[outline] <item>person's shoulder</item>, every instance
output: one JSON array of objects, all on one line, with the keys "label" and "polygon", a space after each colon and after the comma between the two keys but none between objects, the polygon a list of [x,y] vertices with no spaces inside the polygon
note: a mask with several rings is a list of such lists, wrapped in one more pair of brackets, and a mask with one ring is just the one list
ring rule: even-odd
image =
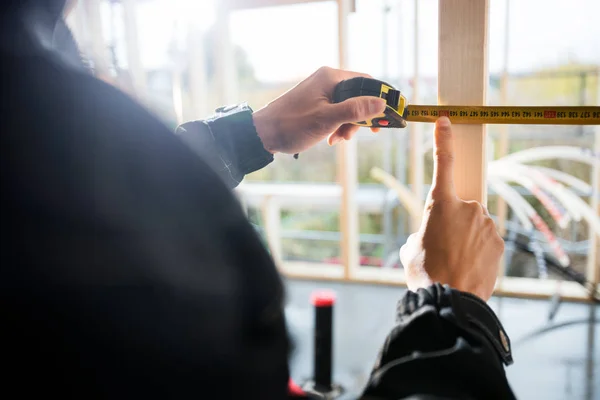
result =
[{"label": "person's shoulder", "polygon": [[39,105],[45,104],[46,107],[55,108],[57,113],[51,116],[55,119],[62,118],[66,120],[86,117],[90,120],[102,118],[102,125],[116,124],[131,125],[149,124],[164,132],[169,132],[168,128],[149,110],[143,106],[134,98],[108,83],[79,68],[75,68],[48,57],[42,57],[37,61],[23,67],[26,73],[22,75],[21,83],[34,93]]},{"label": "person's shoulder", "polygon": [[130,95],[82,70],[68,65],[50,54],[37,54],[26,57],[11,57],[8,61],[8,74],[3,79],[0,109],[6,117],[5,123],[11,128],[9,135],[27,136],[60,142],[71,142],[75,140],[81,145],[97,143],[128,144],[121,150],[134,152],[141,150],[149,151],[151,147],[167,147],[187,157],[193,155],[154,112],[142,105]]},{"label": "person's shoulder", "polygon": [[29,163],[33,154],[39,159],[56,160],[50,165],[32,167],[31,172],[50,174],[60,180],[73,179],[72,174],[66,172],[69,165],[77,165],[84,180],[99,182],[97,176],[113,181],[119,176],[138,182],[152,183],[152,190],[175,186],[188,188],[210,185],[221,201],[228,196],[228,190],[202,159],[195,154],[152,112],[140,104],[129,95],[87,73],[64,64],[52,57],[35,55],[30,57],[14,57],[9,60],[9,72],[13,78],[0,78],[6,85],[0,85],[0,123],[3,128],[3,151],[20,148],[21,162]]}]

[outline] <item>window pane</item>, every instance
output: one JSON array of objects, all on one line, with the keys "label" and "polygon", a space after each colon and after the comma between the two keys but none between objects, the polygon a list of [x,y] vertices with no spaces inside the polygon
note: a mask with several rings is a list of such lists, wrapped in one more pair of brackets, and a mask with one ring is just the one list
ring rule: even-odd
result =
[{"label": "window pane", "polygon": [[[287,261],[297,261],[332,264],[340,264],[340,254],[339,211],[334,209],[330,210],[317,209],[309,207],[296,207],[293,211],[286,209],[282,210],[280,215],[281,223],[280,237],[283,259]],[[266,246],[267,240],[261,211],[253,207],[249,207],[248,218],[257,228]]]},{"label": "window pane", "polygon": [[[367,198],[374,188],[379,188],[379,196],[371,196],[373,202],[381,204],[380,212],[372,212],[367,204],[361,202],[361,214],[359,221],[361,236],[361,265],[399,267],[398,251],[410,233],[410,215],[387,188],[371,176],[374,166],[392,175],[402,184],[407,185],[413,170],[410,160],[410,129],[420,129],[422,141],[426,141],[432,128],[432,124],[411,124],[405,129],[382,129],[377,135],[362,127],[358,135],[358,163],[359,197]],[[409,102],[414,102],[415,76],[415,1],[358,0],[356,13],[350,16],[349,43],[349,53],[350,69],[367,73],[394,86],[402,92]],[[437,103],[437,43],[438,39],[437,20],[438,0],[420,0],[418,12],[419,29],[418,36],[418,87],[420,103],[433,104]],[[423,183],[428,184],[431,180],[431,150],[421,155],[424,170]],[[371,24],[373,20],[381,21],[380,25]]]},{"label": "window pane", "polygon": [[[256,110],[286,91],[324,65],[335,67],[338,63],[337,7],[335,1],[234,11],[231,18],[231,26],[232,40],[240,57],[246,65],[247,73],[238,77],[238,90],[241,100],[246,101]],[[302,162],[295,161],[291,155],[276,155],[276,161],[266,168],[247,177],[248,181],[299,181],[332,182],[336,181],[335,147],[330,147],[324,142],[314,148],[301,154]]]},{"label": "window pane", "polygon": [[[537,160],[518,160],[501,168],[496,167],[500,161],[490,162],[489,178],[496,181],[490,187],[489,209],[493,215],[497,215],[499,224],[506,220],[507,257],[506,274],[510,276],[561,279],[560,265],[572,267],[577,272],[585,274],[588,261],[587,255],[592,244],[588,222],[582,216],[580,211],[586,209],[597,218],[598,211],[589,208],[592,186],[592,157],[587,158],[588,162],[570,160],[568,154],[572,152],[582,155],[593,150],[595,142],[595,126],[488,125],[492,160],[502,159],[508,154],[539,153],[554,148],[559,149],[554,155]],[[592,15],[600,10],[599,3],[593,0],[576,0],[567,3],[555,0],[546,1],[536,0],[524,2],[497,0],[490,3],[490,83],[488,93],[488,104],[558,106],[599,105],[600,99],[598,89],[598,69],[600,65],[600,28]],[[544,17],[531,18],[543,9]],[[556,185],[555,180],[561,181],[561,186]],[[509,203],[506,213],[503,205]]]}]

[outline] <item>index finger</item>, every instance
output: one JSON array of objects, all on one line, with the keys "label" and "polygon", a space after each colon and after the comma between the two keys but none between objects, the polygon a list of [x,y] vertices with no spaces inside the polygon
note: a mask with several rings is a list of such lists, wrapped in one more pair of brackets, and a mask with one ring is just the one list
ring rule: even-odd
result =
[{"label": "index finger", "polygon": [[434,170],[431,196],[433,200],[455,197],[455,192],[453,180],[454,153],[453,142],[453,138],[450,120],[446,117],[441,117],[436,122],[434,134]]}]

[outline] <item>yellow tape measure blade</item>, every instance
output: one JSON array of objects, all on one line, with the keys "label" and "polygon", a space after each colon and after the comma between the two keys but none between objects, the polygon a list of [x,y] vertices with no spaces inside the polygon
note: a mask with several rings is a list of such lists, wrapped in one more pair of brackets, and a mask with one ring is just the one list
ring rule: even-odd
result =
[{"label": "yellow tape measure blade", "polygon": [[600,125],[600,107],[589,106],[573,107],[539,107],[487,106],[452,106],[420,105],[408,105],[405,115],[406,121],[421,122],[435,122],[440,116],[447,116],[453,123],[462,124],[533,124],[556,125]]}]

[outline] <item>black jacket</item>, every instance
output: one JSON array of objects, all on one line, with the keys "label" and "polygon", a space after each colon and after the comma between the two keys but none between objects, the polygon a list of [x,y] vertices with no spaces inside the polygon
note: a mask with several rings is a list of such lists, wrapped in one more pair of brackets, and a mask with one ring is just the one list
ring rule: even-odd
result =
[{"label": "black jacket", "polygon": [[[414,293],[409,291],[398,303],[395,327],[386,339],[364,393],[364,399],[399,399],[403,398],[426,399],[454,398],[459,399],[507,399],[515,398],[506,380],[504,366],[513,363],[509,337],[494,313],[479,297],[437,284]],[[212,167],[229,187],[236,187],[245,175],[267,165],[273,160],[273,156],[264,149],[252,123],[252,110],[243,104],[238,106],[218,109],[211,119],[184,123],[175,131],[190,148],[210,162]]]},{"label": "black jacket", "polygon": [[[59,53],[50,38],[60,22],[55,0],[9,0],[1,7],[0,48],[2,71],[0,75],[1,199],[0,301],[3,321],[0,337],[3,348],[2,391],[25,397],[58,395],[62,398],[228,398],[283,399],[287,394],[289,345],[283,311],[284,287],[274,265],[230,190],[248,173],[272,161],[272,156],[263,150],[252,124],[251,111],[236,107],[209,120],[184,124],[175,135],[149,112],[116,89],[92,77],[73,61],[73,52]],[[364,397],[376,399],[425,398],[512,398],[502,364],[511,361],[508,338],[491,310],[477,298],[437,285],[417,293],[409,293],[399,302],[396,327],[385,342]]]}]

